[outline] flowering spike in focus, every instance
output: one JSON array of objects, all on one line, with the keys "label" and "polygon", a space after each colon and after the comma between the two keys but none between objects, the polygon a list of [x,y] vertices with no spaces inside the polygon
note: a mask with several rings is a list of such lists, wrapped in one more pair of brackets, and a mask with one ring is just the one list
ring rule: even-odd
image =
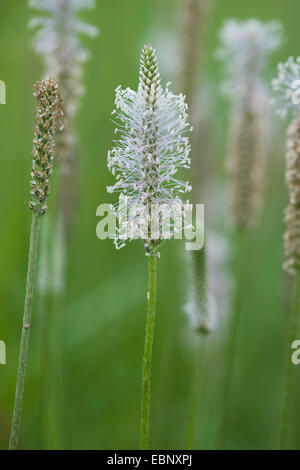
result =
[{"label": "flowering spike in focus", "polygon": [[[108,167],[117,180],[114,186],[108,187],[108,192],[120,192],[125,197],[130,214],[130,223],[132,234],[130,238],[134,238],[139,230],[135,211],[138,207],[143,208],[145,213],[143,223],[149,227],[151,210],[152,205],[164,206],[170,209],[175,205],[183,209],[183,203],[179,195],[191,190],[190,184],[176,178],[176,174],[180,168],[190,168],[190,149],[189,140],[186,133],[192,129],[188,123],[187,108],[183,95],[174,95],[167,87],[163,89],[160,78],[155,51],[149,44],[143,47],[140,64],[139,85],[136,92],[127,87],[124,91],[120,86],[116,89],[115,109],[113,113],[117,126],[116,132],[120,133],[119,140],[115,141],[115,147],[108,153]],[[125,245],[125,241],[118,232],[115,239],[115,244],[118,249]],[[145,244],[146,252],[150,253],[153,240],[143,237]],[[121,200],[116,207],[119,212],[122,205]],[[160,239],[154,243],[159,246]]]}]

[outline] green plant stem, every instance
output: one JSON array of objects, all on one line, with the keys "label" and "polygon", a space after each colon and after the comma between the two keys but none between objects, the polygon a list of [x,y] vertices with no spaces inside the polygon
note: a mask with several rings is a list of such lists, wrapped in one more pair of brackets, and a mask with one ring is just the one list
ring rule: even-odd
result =
[{"label": "green plant stem", "polygon": [[187,426],[186,445],[186,450],[190,450],[194,449],[195,443],[196,427],[197,417],[200,400],[201,389],[201,385],[205,363],[207,336],[200,334],[198,340],[199,340],[198,349],[196,354],[194,366],[193,371],[193,375],[191,388],[189,405]]},{"label": "green plant stem", "polygon": [[235,298],[234,296],[233,310],[228,332],[225,354],[224,379],[222,405],[222,417],[221,434],[220,447],[223,448],[226,446],[226,440],[230,426],[232,397],[232,383],[234,379],[236,360],[236,355],[239,329],[241,317],[241,303],[243,283],[244,261],[245,252],[246,234],[242,231],[238,231],[237,235],[234,268],[234,272],[236,281]]},{"label": "green plant stem", "polygon": [[37,448],[42,448],[46,450],[45,437],[45,409],[47,405],[47,396],[45,383],[47,382],[48,366],[48,353],[49,355],[48,340],[49,328],[51,327],[50,320],[50,313],[53,307],[53,303],[52,294],[44,292],[39,294],[39,299],[38,308],[40,325],[38,325],[37,338],[38,342],[36,347],[37,355],[37,376],[39,377],[37,389],[36,393],[37,397],[36,404],[36,415],[35,419],[36,425],[36,436]]},{"label": "green plant stem", "polygon": [[39,352],[35,358],[37,365],[37,374],[39,379],[37,394],[36,421],[39,425],[36,430],[36,439],[42,449],[54,449],[59,450],[63,448],[63,363],[65,296],[65,260],[66,244],[59,216],[56,224],[52,213],[49,213],[41,225],[41,233],[38,277],[39,285],[37,286],[39,303],[38,307],[39,315],[37,324],[38,330],[36,348]]},{"label": "green plant stem", "polygon": [[52,308],[49,313],[49,337],[44,339],[48,340],[46,344],[46,370],[44,376],[44,397],[45,397],[43,413],[44,425],[43,433],[44,441],[44,445],[46,449],[63,450],[63,368],[64,322],[63,296],[53,292],[52,297]]},{"label": "green plant stem", "polygon": [[32,218],[31,232],[28,265],[25,302],[23,321],[23,325],[20,348],[15,399],[13,414],[9,447],[10,450],[14,450],[17,448],[19,436],[23,401],[25,377],[26,371],[30,332],[33,301],[37,268],[38,248],[39,243],[40,221],[41,215],[34,212]]},{"label": "green plant stem", "polygon": [[47,337],[45,337],[46,348],[45,346],[47,370],[44,382],[44,394],[47,399],[44,402],[44,427],[45,449],[63,449],[63,425],[64,421],[63,416],[63,388],[64,382],[63,378],[64,350],[65,292],[65,269],[66,251],[67,249],[63,223],[60,213],[58,213],[54,231],[52,236],[53,242],[50,250],[49,250],[51,258],[49,265],[51,269],[49,274],[51,285],[52,308],[48,312],[49,316],[48,323],[49,325]]},{"label": "green plant stem", "polygon": [[142,385],[141,417],[140,449],[144,450],[148,449],[149,433],[150,403],[150,385],[151,369],[152,353],[154,333],[155,323],[156,290],[157,266],[157,256],[154,254],[150,254],[149,259],[149,281],[148,300],[147,319],[145,340],[143,362]]},{"label": "green plant stem", "polygon": [[[285,450],[288,448],[289,432],[291,420],[291,415],[293,391],[294,379],[296,365],[293,364],[289,353],[288,354],[285,373],[284,386],[282,398],[282,404],[280,424],[280,449]],[[292,307],[290,314],[289,321],[288,346],[289,351],[293,342],[297,337],[299,325],[300,307],[300,272],[297,271],[294,282],[294,295]]]}]

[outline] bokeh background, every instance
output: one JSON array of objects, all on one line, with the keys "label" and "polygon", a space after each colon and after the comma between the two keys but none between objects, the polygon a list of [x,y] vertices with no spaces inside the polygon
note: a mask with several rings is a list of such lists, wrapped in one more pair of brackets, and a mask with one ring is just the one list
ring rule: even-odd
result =
[{"label": "bokeh background", "polygon": [[[145,42],[153,44],[157,51],[164,78],[174,80],[179,26],[178,2],[174,0],[98,0],[96,9],[82,16],[101,28],[97,39],[83,39],[92,55],[85,67],[85,93],[76,121],[80,144],[78,203],[73,237],[68,249],[67,295],[65,313],[47,328],[43,344],[55,344],[55,335],[63,335],[63,353],[56,364],[56,352],[51,350],[42,375],[35,366],[40,352],[37,336],[39,326],[38,295],[35,303],[22,422],[21,448],[30,449],[45,448],[90,449],[133,449],[138,447],[142,356],[146,315],[147,263],[141,243],[135,242],[117,252],[110,240],[101,241],[96,238],[96,207],[103,202],[112,202],[114,197],[106,194],[106,185],[113,182],[105,163],[107,152],[111,147],[114,127],[110,119],[117,85],[137,87],[139,54]],[[284,180],[284,124],[275,117],[273,125],[273,149],[268,165],[264,213],[259,225],[248,237],[246,280],[243,288],[242,319],[238,341],[238,365],[234,383],[233,412],[228,447],[236,449],[268,449],[276,446],[276,440],[286,334],[284,279],[281,268],[283,255],[283,212],[287,198]],[[1,0],[0,31],[1,50],[0,77],[7,85],[7,104],[0,106],[0,143],[1,155],[0,200],[1,223],[0,240],[0,338],[7,344],[7,365],[0,367],[0,449],[7,449],[15,388],[18,351],[22,321],[31,213],[26,206],[29,195],[32,133],[35,107],[31,86],[42,74],[42,63],[29,46],[31,35],[27,25],[32,14],[24,1]],[[179,449],[184,447],[188,397],[197,338],[190,332],[184,312],[187,290],[179,242],[170,242],[163,247],[159,264],[159,287],[152,381],[151,448]],[[276,62],[299,54],[299,25],[300,5],[297,0],[244,0],[213,0],[210,4],[205,30],[204,61],[199,72],[199,92],[205,90],[205,145],[201,152],[194,150],[194,178],[211,190],[204,196],[208,211],[223,199],[226,182],[225,164],[229,106],[219,92],[221,70],[214,57],[218,41],[217,32],[226,17],[244,19],[254,17],[264,20],[278,19],[283,23],[286,39],[282,48],[273,56],[268,73],[270,78],[276,75]],[[220,387],[223,369],[222,331],[227,324],[224,316],[211,342],[202,385],[197,434],[197,449],[211,449],[216,447],[221,414]],[[55,391],[58,370],[63,372],[63,424],[53,423],[51,397]],[[295,401],[290,445],[300,448],[299,402]],[[300,393],[299,366],[296,395]]]}]

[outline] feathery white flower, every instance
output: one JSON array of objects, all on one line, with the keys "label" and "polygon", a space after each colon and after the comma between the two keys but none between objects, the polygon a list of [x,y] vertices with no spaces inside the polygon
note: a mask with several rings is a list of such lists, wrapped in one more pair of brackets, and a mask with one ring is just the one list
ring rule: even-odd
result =
[{"label": "feathery white flower", "polygon": [[278,68],[278,74],[277,78],[273,79],[272,82],[273,89],[279,94],[278,98],[274,99],[273,102],[278,108],[276,111],[282,118],[286,117],[289,109],[299,110],[300,98],[300,56],[296,60],[292,57],[289,57],[285,63],[279,63]]},{"label": "feathery white flower", "polygon": [[256,80],[261,78],[264,69],[270,56],[280,45],[282,41],[282,28],[280,22],[276,21],[272,21],[264,23],[256,19],[250,19],[246,21],[239,21],[231,19],[226,21],[219,35],[221,45],[217,51],[217,58],[224,63],[226,78],[224,82],[224,93],[230,96],[233,96],[247,87],[250,80]]},{"label": "feathery white flower", "polygon": [[[176,178],[176,174],[180,168],[190,168],[190,149],[189,140],[186,134],[191,128],[187,120],[187,105],[182,94],[176,96],[169,90],[168,86],[163,90],[160,79],[155,52],[151,45],[146,45],[143,50],[141,55],[139,84],[137,93],[129,88],[123,90],[119,86],[116,90],[116,110],[112,111],[117,121],[116,133],[120,133],[120,139],[115,141],[116,146],[108,153],[108,167],[117,180],[114,186],[108,188],[108,192],[120,192],[126,197],[129,208],[141,207],[146,209],[144,223],[149,224],[151,205],[163,205],[167,208],[176,206],[183,209],[183,204],[179,195],[191,190],[189,183]],[[124,246],[125,242],[117,233],[115,243],[117,247]],[[151,251],[149,244],[145,242],[146,249]],[[136,221],[131,220],[133,228]],[[133,220],[135,215],[133,210]]]}]

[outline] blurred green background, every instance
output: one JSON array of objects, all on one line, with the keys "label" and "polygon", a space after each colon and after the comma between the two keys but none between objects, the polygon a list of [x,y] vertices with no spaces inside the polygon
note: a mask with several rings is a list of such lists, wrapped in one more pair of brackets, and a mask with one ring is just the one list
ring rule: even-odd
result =
[{"label": "blurred green background", "polygon": [[[146,312],[147,261],[141,243],[135,242],[118,252],[111,242],[96,239],[96,209],[99,204],[115,200],[106,194],[106,185],[113,182],[106,166],[106,155],[112,144],[114,126],[110,121],[115,89],[119,84],[136,88],[140,49],[146,41],[154,44],[160,61],[160,39],[167,35],[175,45],[178,38],[178,2],[174,0],[98,0],[96,10],[83,15],[92,23],[100,26],[101,33],[96,39],[82,39],[91,52],[91,59],[85,66],[85,93],[76,121],[80,144],[79,202],[72,241],[68,255],[67,292],[65,317],[57,323],[64,338],[63,365],[63,433],[58,446],[70,449],[133,449],[138,447],[141,372]],[[26,25],[32,14],[24,1],[1,0],[0,33],[1,42],[0,79],[7,83],[7,104],[0,106],[1,125],[0,138],[1,157],[0,306],[0,338],[7,344],[7,366],[0,366],[0,449],[7,449],[15,388],[18,351],[22,321],[31,213],[25,206],[29,196],[32,133],[35,107],[31,86],[42,74],[42,63],[29,47],[31,34]],[[243,314],[238,343],[238,369],[235,380],[233,418],[227,446],[237,449],[267,449],[275,446],[285,345],[284,277],[282,273],[282,256],[283,212],[286,202],[284,179],[284,124],[274,119],[274,149],[269,162],[264,215],[260,224],[249,236],[246,280],[243,292]],[[159,265],[159,287],[152,381],[151,448],[179,449],[184,447],[187,405],[196,340],[189,331],[183,308],[186,298],[185,278],[176,241],[162,247]],[[244,0],[214,0],[207,21],[202,77],[207,84],[211,108],[206,123],[208,130],[206,152],[195,156],[199,168],[204,167],[211,177],[226,181],[225,166],[229,107],[219,94],[220,68],[213,56],[218,43],[217,32],[224,19],[256,17],[263,20],[278,19],[284,24],[286,40],[279,52],[272,57],[269,75],[274,76],[277,62],[299,53],[299,25],[300,5],[297,0]],[[38,301],[36,297],[23,410],[21,448],[31,449],[51,447],[57,436],[44,416],[51,414],[51,404],[40,398],[44,383],[34,367],[37,353]],[[226,318],[221,319],[216,341],[212,341],[204,378],[198,419],[197,448],[214,449],[220,420],[220,387],[223,369],[222,338]],[[295,401],[291,446],[300,448],[299,404]],[[44,375],[53,374],[53,365],[45,368]],[[296,397],[300,391],[299,366]],[[41,400],[43,413],[37,412]],[[49,334],[56,334],[49,326]]]}]

